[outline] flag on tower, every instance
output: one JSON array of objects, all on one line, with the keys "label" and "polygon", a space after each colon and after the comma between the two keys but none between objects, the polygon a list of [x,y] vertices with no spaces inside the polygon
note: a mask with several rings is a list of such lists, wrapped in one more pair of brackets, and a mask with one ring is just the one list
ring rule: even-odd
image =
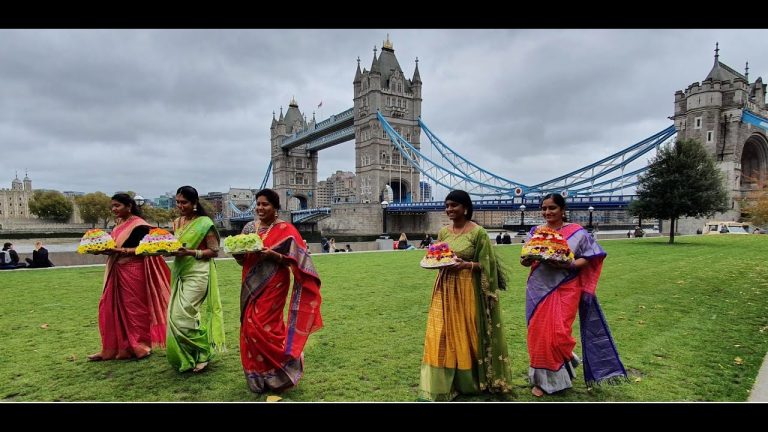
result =
[{"label": "flag on tower", "polygon": [[317,108],[318,108],[322,107],[323,101],[322,103],[322,99],[321,101],[318,105]]}]

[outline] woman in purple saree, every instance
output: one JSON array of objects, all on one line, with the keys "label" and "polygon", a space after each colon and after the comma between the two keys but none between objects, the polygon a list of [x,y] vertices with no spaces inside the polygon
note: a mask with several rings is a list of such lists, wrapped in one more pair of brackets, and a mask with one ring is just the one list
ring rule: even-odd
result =
[{"label": "woman in purple saree", "polygon": [[[606,253],[584,228],[574,223],[565,223],[565,200],[560,194],[549,194],[544,197],[541,208],[547,226],[560,232],[567,241],[576,258],[571,264],[563,265],[551,262],[521,259],[522,265],[531,267],[526,290],[526,317],[528,326],[529,374],[533,395],[538,397],[572,387],[573,370],[579,363],[579,359],[573,351],[576,342],[572,335],[572,326],[578,310],[580,320],[582,355],[585,379],[588,384],[626,376],[626,372],[622,363],[596,295],[596,288]],[[529,238],[535,229],[529,233]]]}]

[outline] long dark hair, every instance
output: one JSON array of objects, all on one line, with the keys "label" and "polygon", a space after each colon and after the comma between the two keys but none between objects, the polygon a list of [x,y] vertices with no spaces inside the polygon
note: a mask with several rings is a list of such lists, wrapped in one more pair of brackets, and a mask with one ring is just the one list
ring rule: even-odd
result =
[{"label": "long dark hair", "polygon": [[200,202],[199,196],[197,191],[194,187],[186,185],[178,188],[176,194],[181,195],[186,199],[190,201],[193,205],[194,212],[199,216],[209,216],[204,208]]},{"label": "long dark hair", "polygon": [[125,193],[115,193],[110,199],[119,202],[125,206],[129,208],[129,212],[133,215],[141,217],[142,216],[141,211],[139,207],[136,203],[134,199],[129,195]]},{"label": "long dark hair", "polygon": [[565,199],[561,194],[557,193],[549,193],[542,198],[541,202],[542,202],[548,199],[552,199],[556,205],[558,205],[563,211],[563,217],[562,215],[563,222],[567,222],[567,218],[566,209],[567,205]]},{"label": "long dark hair", "polygon": [[256,193],[255,197],[257,200],[260,196],[264,196],[268,201],[276,210],[280,210],[281,206],[280,205],[280,199],[278,193],[271,189],[265,188]]},{"label": "long dark hair", "polygon": [[473,210],[473,206],[472,201],[469,194],[465,191],[461,190],[453,190],[446,196],[445,201],[446,202],[450,200],[458,203],[465,207],[467,211],[465,218],[468,220],[472,220]]}]

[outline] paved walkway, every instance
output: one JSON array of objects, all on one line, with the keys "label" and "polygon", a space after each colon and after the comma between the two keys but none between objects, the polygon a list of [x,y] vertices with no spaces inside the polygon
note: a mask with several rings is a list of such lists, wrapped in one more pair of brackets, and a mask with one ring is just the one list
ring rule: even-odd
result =
[{"label": "paved walkway", "polygon": [[756,379],[748,400],[750,402],[768,402],[768,353],[764,359],[764,361]]}]

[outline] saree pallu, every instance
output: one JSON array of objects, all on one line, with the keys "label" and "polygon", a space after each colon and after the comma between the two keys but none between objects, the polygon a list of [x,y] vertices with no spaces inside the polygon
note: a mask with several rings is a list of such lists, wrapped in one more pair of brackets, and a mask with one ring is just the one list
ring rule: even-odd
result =
[{"label": "saree pallu", "polygon": [[[247,383],[251,391],[261,393],[269,390],[280,391],[295,386],[303,374],[303,350],[309,335],[322,327],[320,285],[320,280],[300,235],[293,226],[285,222],[280,222],[271,228],[264,239],[264,245],[284,255],[285,265],[279,265],[273,261],[257,258],[257,254],[247,254],[243,266],[243,280],[241,294],[241,331],[240,336],[241,358]],[[291,272],[294,280],[289,304],[287,322],[284,318],[283,313],[290,286]]]},{"label": "saree pallu", "polygon": [[572,326],[578,310],[580,319],[580,331],[585,380],[588,385],[617,377],[626,377],[626,371],[620,359],[608,326],[596,296],[596,288],[606,253],[587,231],[577,224],[569,224],[562,227],[559,231],[567,241],[576,258],[587,258],[588,264],[577,270],[562,269],[534,262],[528,279],[526,294],[526,316],[528,327],[527,338],[530,362],[529,377],[531,384],[539,387],[548,394],[572,387],[572,380],[575,376],[574,368],[579,364],[579,359],[573,351],[576,342],[572,335]]},{"label": "saree pallu", "polygon": [[[142,358],[151,353],[151,347],[165,346],[166,323],[165,315],[168,303],[170,271],[161,257],[139,257],[110,255],[107,262],[104,279],[104,290],[99,303],[99,327],[102,343],[101,357],[105,360],[135,357]],[[127,240],[134,228],[147,224],[143,219],[134,216],[114,229],[111,234],[118,248]]]},{"label": "saree pallu", "polygon": [[[210,361],[217,352],[225,351],[225,341],[223,325],[223,315],[215,263],[213,259],[199,260],[192,256],[177,257],[174,261],[171,274],[172,290],[168,314],[167,358],[170,364],[181,372],[193,369],[197,364]],[[193,248],[198,248],[213,225],[213,221],[207,217],[199,217],[176,232],[177,239]],[[201,315],[203,307],[206,311]]]},{"label": "saree pallu", "polygon": [[443,227],[437,240],[448,242],[454,252],[462,258],[481,263],[482,272],[474,272],[470,270],[440,269],[435,282],[428,317],[420,375],[419,400],[448,401],[460,394],[477,394],[483,391],[498,393],[508,393],[512,391],[509,357],[500,317],[500,308],[498,302],[498,271],[493,249],[485,230],[479,226],[468,233],[455,235]]}]

